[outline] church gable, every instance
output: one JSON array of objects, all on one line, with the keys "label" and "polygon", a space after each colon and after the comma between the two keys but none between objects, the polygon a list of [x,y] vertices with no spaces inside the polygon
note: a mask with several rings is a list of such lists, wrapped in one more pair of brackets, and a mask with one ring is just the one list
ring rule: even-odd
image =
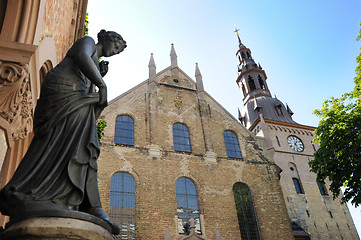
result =
[{"label": "church gable", "polygon": [[[176,123],[182,124],[187,127],[189,134],[190,148],[192,153],[207,156],[212,154],[214,162],[216,159],[229,158],[232,160],[267,161],[259,147],[263,143],[258,143],[259,139],[257,139],[232,115],[203,89],[203,83],[201,74],[196,64],[196,82],[180,69],[176,67],[171,66],[158,73],[150,73],[149,79],[111,101],[110,105],[103,111],[103,117],[108,121],[108,126],[105,131],[105,136],[104,141],[113,143],[115,138],[116,118],[122,115],[130,116],[134,121],[135,130],[134,135],[134,145],[140,147],[155,146],[160,149],[166,151],[173,151],[175,143],[173,134],[174,130],[173,128]],[[227,151],[227,136],[234,136],[239,153],[231,152]],[[154,59],[150,66],[155,66]]]},{"label": "church gable", "polygon": [[[172,67],[168,67],[157,75],[157,81],[161,84],[165,84],[177,87],[189,88],[190,89],[196,90],[196,83],[186,74],[179,68],[177,67],[173,69],[170,68]],[[177,75],[174,75],[174,72],[177,72]]]}]

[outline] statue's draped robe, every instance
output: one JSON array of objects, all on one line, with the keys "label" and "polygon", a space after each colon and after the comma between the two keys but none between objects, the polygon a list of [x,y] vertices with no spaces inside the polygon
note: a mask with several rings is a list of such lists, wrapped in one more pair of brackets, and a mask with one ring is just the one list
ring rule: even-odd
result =
[{"label": "statue's draped robe", "polygon": [[[17,203],[21,202],[26,209],[27,203],[35,205],[40,202],[51,209],[51,205],[77,209],[85,198],[89,207],[100,207],[100,200],[97,185],[97,160],[100,148],[97,136],[96,120],[102,109],[98,104],[99,94],[94,91],[94,87],[79,69],[73,57],[76,52],[79,43],[77,42],[68,52],[63,61],[48,73],[42,86],[41,95],[37,103],[34,119],[34,138],[27,152],[9,183],[0,191],[0,211],[4,214],[12,216],[12,212],[19,211]],[[93,60],[98,68],[98,63],[95,45],[94,46]]]}]

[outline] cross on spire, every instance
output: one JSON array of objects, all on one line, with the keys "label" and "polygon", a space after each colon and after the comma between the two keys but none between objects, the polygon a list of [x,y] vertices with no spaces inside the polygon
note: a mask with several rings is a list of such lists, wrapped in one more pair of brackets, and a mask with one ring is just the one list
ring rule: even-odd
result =
[{"label": "cross on spire", "polygon": [[239,33],[240,29],[237,29],[236,25],[234,25],[235,28],[234,33],[236,33],[239,43],[239,47],[241,47],[241,43],[242,45],[241,40],[239,36]]},{"label": "cross on spire", "polygon": [[233,32],[235,32],[238,37],[239,35],[239,33],[238,33],[240,29],[237,29],[236,25],[234,25],[235,29],[235,31]]}]

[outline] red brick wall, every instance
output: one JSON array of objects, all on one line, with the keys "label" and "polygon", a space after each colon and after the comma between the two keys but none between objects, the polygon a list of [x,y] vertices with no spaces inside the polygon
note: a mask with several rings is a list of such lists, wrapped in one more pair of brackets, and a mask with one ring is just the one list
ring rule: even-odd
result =
[{"label": "red brick wall", "polygon": [[67,51],[72,45],[74,40],[75,22],[76,17],[77,13],[77,8],[74,9],[74,5],[77,5],[78,0],[49,0],[46,2],[42,29],[41,34],[41,38],[50,36],[54,39],[56,47],[57,58],[57,62],[61,61],[65,55]]}]

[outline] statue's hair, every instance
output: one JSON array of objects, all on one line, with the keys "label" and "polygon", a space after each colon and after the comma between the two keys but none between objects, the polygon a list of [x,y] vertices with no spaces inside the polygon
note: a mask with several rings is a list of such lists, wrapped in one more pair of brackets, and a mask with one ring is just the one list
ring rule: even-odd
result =
[{"label": "statue's hair", "polygon": [[103,42],[107,40],[114,41],[124,41],[120,34],[117,33],[113,31],[107,31],[103,29],[97,34],[97,37],[99,42]]}]

